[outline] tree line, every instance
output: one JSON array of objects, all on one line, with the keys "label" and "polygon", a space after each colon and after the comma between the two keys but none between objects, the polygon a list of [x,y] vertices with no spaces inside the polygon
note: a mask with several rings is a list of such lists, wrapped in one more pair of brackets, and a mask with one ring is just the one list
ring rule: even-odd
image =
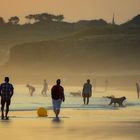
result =
[{"label": "tree line", "polygon": [[[43,13],[39,14],[32,14],[25,16],[25,18],[27,21],[26,25],[27,24],[28,24],[40,22],[44,23],[51,22],[62,22],[64,20],[64,16],[60,14],[61,15],[55,15],[47,13]],[[17,16],[13,16],[9,18],[7,23],[6,21],[5,21],[3,17],[0,17],[0,25],[5,24],[18,25],[20,21],[20,18]]]}]

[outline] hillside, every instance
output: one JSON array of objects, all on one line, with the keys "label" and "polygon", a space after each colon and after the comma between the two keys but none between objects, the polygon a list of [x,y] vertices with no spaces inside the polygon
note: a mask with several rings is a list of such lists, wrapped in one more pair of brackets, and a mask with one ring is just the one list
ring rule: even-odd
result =
[{"label": "hillside", "polygon": [[82,30],[96,26],[103,26],[108,24],[105,21],[101,20],[92,20],[90,21],[83,21],[87,23],[85,24],[81,23],[81,21],[77,22],[77,23],[59,22],[54,21],[48,22],[39,22],[32,24],[25,24],[21,25],[17,24],[15,25],[4,23],[6,24],[0,24],[0,55],[1,59],[0,61],[0,65],[4,63],[8,60],[9,56],[9,49],[13,46],[24,43],[38,41],[53,39],[54,39],[70,35],[71,34],[78,32]]},{"label": "hillside", "polygon": [[134,17],[130,20],[125,23],[122,24],[122,26],[132,27],[135,28],[139,27],[140,29],[140,15],[138,15]]},{"label": "hillside", "polygon": [[13,34],[13,39],[12,37],[9,39],[17,41],[17,45],[15,45],[10,49],[8,62],[1,67],[0,75],[11,75],[20,81],[24,79],[29,79],[37,77],[42,78],[46,75],[51,78],[59,75],[69,77],[73,77],[74,81],[77,76],[81,77],[89,75],[91,76],[100,75],[106,76],[107,75],[125,75],[129,76],[133,75],[134,81],[136,75],[140,75],[140,66],[139,64],[140,58],[139,54],[140,50],[140,30],[139,26],[135,27],[126,26],[122,25],[115,25],[107,24],[101,20],[100,24],[96,21],[80,21],[76,23],[55,22],[48,24],[41,23],[37,23],[32,25],[26,25],[17,27],[19,28],[13,26],[6,29],[9,34],[8,36]]},{"label": "hillside", "polygon": [[28,23],[21,25],[18,24],[0,23],[0,58],[1,56],[0,65],[1,65],[8,61],[9,57],[9,49],[16,45],[25,43],[48,40],[53,40],[61,38],[64,38],[68,36],[68,38],[81,38],[81,36],[86,36],[116,34],[139,34],[140,30],[140,22],[139,15],[136,16],[129,21],[121,25],[112,25],[108,23],[104,20],[103,19],[93,20],[81,20],[74,23],[70,23],[62,21],[58,21],[36,22],[32,24]]},{"label": "hillside", "polygon": [[137,35],[122,35],[107,35],[91,36],[83,38],[75,39],[71,38],[48,41],[43,41],[31,43],[24,44],[16,46],[11,49],[10,59],[6,66],[15,69],[17,68],[26,73],[25,68],[28,72],[33,70],[36,73],[40,68],[40,71],[52,72],[54,70],[66,72],[80,72],[82,73],[87,72],[91,73],[100,71],[104,72],[115,71],[113,72],[122,71],[126,71],[140,70],[139,62],[140,58],[139,54],[140,50],[139,43],[140,45],[140,37]]}]

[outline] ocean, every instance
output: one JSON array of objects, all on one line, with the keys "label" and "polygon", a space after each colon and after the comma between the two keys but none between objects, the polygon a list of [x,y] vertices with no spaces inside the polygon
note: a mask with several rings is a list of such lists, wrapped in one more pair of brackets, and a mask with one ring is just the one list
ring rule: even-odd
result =
[{"label": "ocean", "polygon": [[[90,99],[89,105],[85,105],[83,104],[83,100],[81,96],[74,96],[69,93],[74,92],[78,92],[82,90],[82,87],[78,86],[65,86],[64,88],[65,94],[65,98],[66,98],[65,102],[62,103],[62,108],[66,108],[81,109],[85,110],[83,109],[97,110],[124,109],[130,109],[128,110],[139,108],[140,106],[140,100],[138,99],[137,98],[137,94],[135,88],[130,88],[130,89],[126,87],[127,88],[108,88],[106,92],[104,88],[105,87],[96,87],[93,91],[92,97]],[[28,87],[27,89],[26,85],[15,85],[14,88],[14,94],[12,98],[11,103],[10,110],[15,111],[21,111],[36,110],[41,107],[43,107],[47,109],[52,109],[52,102],[50,94],[50,91],[52,86],[50,85],[48,90],[47,92],[47,96],[42,96],[41,92],[42,88],[42,85],[35,85],[33,86],[37,89],[36,90],[33,95],[34,96],[30,96],[29,94]],[[125,101],[124,102],[124,107],[118,107],[114,108],[114,106],[109,106],[110,99],[103,97],[106,96],[110,96],[113,95],[116,97],[120,97],[124,96],[128,99]]]}]

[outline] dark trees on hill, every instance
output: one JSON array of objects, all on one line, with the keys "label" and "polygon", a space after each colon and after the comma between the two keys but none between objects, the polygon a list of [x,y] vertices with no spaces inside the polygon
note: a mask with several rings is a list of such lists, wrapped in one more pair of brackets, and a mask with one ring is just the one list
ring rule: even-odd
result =
[{"label": "dark trees on hill", "polygon": [[83,25],[90,25],[88,26],[92,25],[99,26],[103,26],[108,24],[105,20],[101,19],[97,20],[81,20],[77,22],[78,24]]},{"label": "dark trees on hill", "polygon": [[14,25],[18,24],[20,20],[19,17],[15,16],[11,17],[8,21],[10,21],[7,23]]},{"label": "dark trees on hill", "polygon": [[43,14],[39,14],[29,15],[25,17],[29,22],[30,24],[33,20],[33,22],[50,22],[54,21],[61,22],[64,18],[64,16],[62,15],[56,15],[45,13],[41,13]]},{"label": "dark trees on hill", "polygon": [[28,23],[37,22],[35,19],[37,19],[34,17],[36,16],[31,14],[24,17],[27,19]]},{"label": "dark trees on hill", "polygon": [[56,22],[61,22],[64,18],[64,16],[62,15],[58,15],[54,17],[54,20],[58,21]]},{"label": "dark trees on hill", "polygon": [[0,17],[0,25],[5,23],[5,22],[3,18],[4,17]]}]

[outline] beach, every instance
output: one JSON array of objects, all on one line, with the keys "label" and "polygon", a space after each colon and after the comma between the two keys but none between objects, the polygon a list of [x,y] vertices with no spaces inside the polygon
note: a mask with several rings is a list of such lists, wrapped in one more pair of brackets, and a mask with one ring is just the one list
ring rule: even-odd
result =
[{"label": "beach", "polygon": [[[89,105],[84,105],[83,102],[82,97],[75,97],[70,94],[71,90],[73,92],[80,90],[80,87],[66,87],[65,90],[66,99],[62,106],[60,117],[60,121],[54,121],[54,114],[52,108],[52,104],[49,90],[48,95],[49,96],[43,97],[40,92],[41,90],[41,86],[36,86],[36,91],[32,98],[30,97],[27,90],[24,85],[19,85],[15,87],[15,93],[12,99],[9,115],[10,119],[8,120],[0,120],[0,140],[42,140],[46,139],[53,140],[88,140],[140,140],[140,101],[136,97],[135,90],[110,89],[106,92],[102,89],[98,89],[92,93],[94,94],[90,99]],[[104,96],[108,96],[113,94],[116,97],[126,96],[128,98],[124,103],[124,107],[115,106],[109,106],[110,99],[104,98]],[[43,107],[47,110],[48,116],[46,117],[38,117],[37,110],[39,107]]]},{"label": "beach", "polygon": [[55,140],[65,140],[63,139],[70,140],[72,139],[77,140],[94,140],[92,139],[101,140],[139,140],[140,134],[139,132],[140,128],[140,109],[130,111],[122,109],[117,109],[105,111],[74,109],[63,109],[61,110],[60,121],[57,121],[59,122],[54,121],[54,115],[52,110],[48,110],[48,116],[46,117],[38,117],[36,111],[13,111],[9,113],[10,119],[8,120],[1,120],[0,123],[0,139],[5,140],[42,140],[46,139]]},{"label": "beach", "polygon": [[0,140],[140,140],[140,46],[140,5],[140,0],[63,0],[0,0],[0,64]]}]

